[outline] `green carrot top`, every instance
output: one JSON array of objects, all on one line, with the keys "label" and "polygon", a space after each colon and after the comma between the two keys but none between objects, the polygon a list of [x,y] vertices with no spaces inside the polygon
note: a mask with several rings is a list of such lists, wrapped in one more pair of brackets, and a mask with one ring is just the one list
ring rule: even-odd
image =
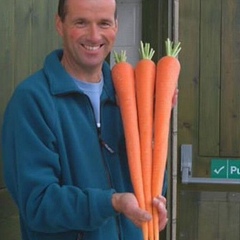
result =
[{"label": "green carrot top", "polygon": [[146,59],[151,60],[155,52],[151,47],[150,49],[150,45],[149,43],[145,43],[145,46],[141,40],[140,44],[140,48],[139,50],[141,58],[142,59]]},{"label": "green carrot top", "polygon": [[122,52],[118,53],[115,51],[113,52],[114,56],[115,63],[126,62],[127,60],[126,51],[125,50],[121,50],[121,51]]},{"label": "green carrot top", "polygon": [[167,56],[177,57],[177,56],[181,50],[180,44],[182,43],[178,42],[180,43],[176,43],[174,44],[169,38],[165,41],[166,51]]}]

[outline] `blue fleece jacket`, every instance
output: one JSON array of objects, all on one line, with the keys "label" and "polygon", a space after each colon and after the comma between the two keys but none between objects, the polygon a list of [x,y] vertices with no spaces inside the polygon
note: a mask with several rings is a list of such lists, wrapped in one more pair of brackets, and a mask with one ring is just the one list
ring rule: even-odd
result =
[{"label": "blue fleece jacket", "polygon": [[62,51],[58,49],[46,57],[44,67],[24,81],[17,87],[6,109],[2,133],[2,144],[4,167],[5,182],[19,209],[22,234],[22,240],[138,240],[142,239],[141,231],[122,215],[115,212],[111,203],[111,197],[114,192],[121,192],[132,191],[127,163],[126,153],[120,112],[116,103],[114,90],[112,84],[109,66],[105,62],[103,67],[104,85],[101,97],[101,131],[97,129],[92,107],[87,96],[81,92],[60,63]]}]

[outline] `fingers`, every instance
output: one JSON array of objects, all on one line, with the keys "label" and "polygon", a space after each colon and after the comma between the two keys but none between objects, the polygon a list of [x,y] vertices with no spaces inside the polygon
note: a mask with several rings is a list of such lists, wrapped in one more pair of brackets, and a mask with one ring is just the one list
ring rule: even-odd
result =
[{"label": "fingers", "polygon": [[161,206],[162,210],[161,209],[162,213],[163,214],[159,214],[159,230],[162,231],[166,226],[168,222],[167,211],[165,207],[163,209],[163,206]]},{"label": "fingers", "polygon": [[[166,206],[166,202],[167,204],[166,198],[160,195],[155,198],[154,197],[153,204],[158,210],[159,214],[159,230],[162,231],[166,226],[168,222],[167,211]],[[152,216],[147,212],[143,210],[138,207],[139,208],[132,209],[133,211],[128,216],[137,227],[141,227],[143,222],[150,221],[152,218]]]},{"label": "fingers", "polygon": [[159,215],[159,229],[160,231],[164,229],[165,228],[168,221],[166,205],[166,198],[162,197],[164,196],[159,196],[155,198],[154,198],[153,202],[154,206],[158,209]]},{"label": "fingers", "polygon": [[135,208],[134,210],[133,208],[131,214],[128,215],[129,219],[133,221],[132,222],[138,227],[141,227],[144,222],[147,222],[151,220],[152,218],[151,213],[150,215],[147,211],[140,209],[142,208]]},{"label": "fingers", "polygon": [[[149,222],[152,218],[151,214],[144,210],[140,208],[139,207],[136,197],[131,193],[120,193],[122,194],[114,193],[112,199],[113,206],[117,212],[123,213],[123,214],[129,219],[138,227],[140,228],[144,222]],[[157,196],[153,201],[153,205],[158,209],[159,217],[159,231],[163,230],[166,226],[168,220],[167,217],[166,200],[167,199],[162,196]]]},{"label": "fingers", "polygon": [[177,103],[178,99],[178,97],[179,89],[176,89],[173,96],[172,101],[172,107],[175,107]]},{"label": "fingers", "polygon": [[152,217],[151,216],[149,213],[140,209],[138,209],[138,214],[137,212],[136,216],[139,220],[143,222],[148,221],[150,221]]},{"label": "fingers", "polygon": [[140,228],[141,228],[143,223],[146,222],[150,221],[152,218],[152,217],[148,212],[144,211],[143,210],[139,208],[139,210],[138,208],[133,216],[132,214],[132,219],[131,219],[136,226]]},{"label": "fingers", "polygon": [[129,219],[138,227],[141,227],[142,223],[148,221],[150,221],[152,217],[147,211],[140,209],[136,198],[133,193],[114,193],[112,197],[112,203],[115,210],[121,213],[122,213]]},{"label": "fingers", "polygon": [[161,195],[158,196],[153,199],[153,204],[156,205],[160,203],[161,203],[166,207],[167,200],[166,199],[166,198]]}]

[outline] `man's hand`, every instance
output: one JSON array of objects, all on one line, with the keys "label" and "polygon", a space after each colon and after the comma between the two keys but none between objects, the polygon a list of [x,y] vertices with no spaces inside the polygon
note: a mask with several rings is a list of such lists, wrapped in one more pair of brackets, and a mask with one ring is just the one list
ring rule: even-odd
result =
[{"label": "man's hand", "polygon": [[138,227],[140,228],[143,222],[150,221],[152,218],[151,213],[150,215],[147,211],[140,209],[137,200],[134,194],[130,193],[114,193],[112,197],[112,202],[114,209],[118,212],[122,213],[129,219]]},{"label": "man's hand", "polygon": [[167,214],[166,203],[166,199],[162,196],[159,195],[159,196],[153,199],[153,203],[154,207],[156,207],[158,209],[159,217],[159,228],[160,232],[162,230],[166,227],[168,221]]},{"label": "man's hand", "polygon": [[[114,193],[112,199],[112,203],[115,210],[123,214],[133,222],[137,227],[141,227],[143,222],[150,221],[152,218],[151,214],[146,211],[141,209],[138,204],[137,200],[134,194],[130,193]],[[153,199],[153,206],[157,208],[159,213],[159,229],[160,231],[164,229],[165,228],[168,221],[167,214],[166,204],[166,200],[163,196],[159,196]]]}]

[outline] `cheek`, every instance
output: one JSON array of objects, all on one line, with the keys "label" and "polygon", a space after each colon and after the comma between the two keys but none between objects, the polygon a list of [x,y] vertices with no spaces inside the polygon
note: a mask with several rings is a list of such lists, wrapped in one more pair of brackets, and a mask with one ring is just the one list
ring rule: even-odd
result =
[{"label": "cheek", "polygon": [[68,34],[70,39],[75,40],[78,38],[79,38],[80,34],[79,35],[79,31],[75,30],[73,30],[68,33],[70,34]]},{"label": "cheek", "polygon": [[116,38],[116,32],[114,31],[109,34],[109,39],[111,42],[115,42]]}]

